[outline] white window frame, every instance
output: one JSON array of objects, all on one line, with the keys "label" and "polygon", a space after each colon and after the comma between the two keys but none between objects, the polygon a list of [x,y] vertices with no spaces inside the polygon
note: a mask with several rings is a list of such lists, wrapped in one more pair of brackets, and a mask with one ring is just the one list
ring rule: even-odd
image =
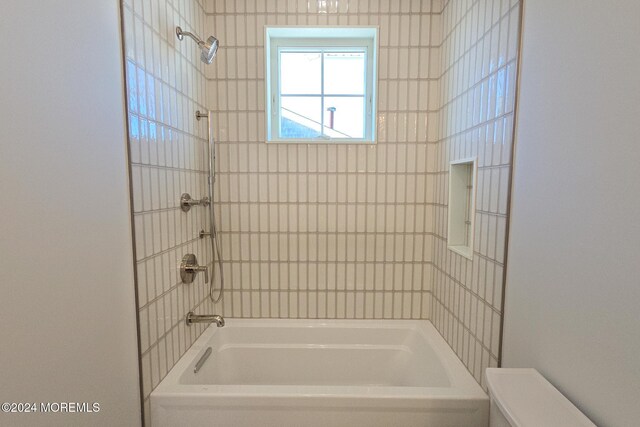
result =
[{"label": "white window frame", "polygon": [[[376,140],[376,131],[377,54],[378,27],[299,27],[295,26],[281,27],[273,27],[265,26],[265,73],[266,141],[278,143],[365,143],[374,144]],[[288,50],[293,51],[304,51],[307,48],[314,51],[340,51],[355,50],[364,51],[366,56],[365,87],[364,138],[338,138],[324,135],[314,138],[280,138],[280,75],[279,52]]]}]

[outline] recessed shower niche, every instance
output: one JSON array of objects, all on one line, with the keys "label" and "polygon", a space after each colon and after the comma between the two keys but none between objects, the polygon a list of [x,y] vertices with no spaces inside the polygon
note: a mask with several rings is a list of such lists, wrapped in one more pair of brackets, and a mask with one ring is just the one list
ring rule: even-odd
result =
[{"label": "recessed shower niche", "polygon": [[449,182],[448,225],[448,233],[447,244],[449,249],[472,260],[473,253],[474,219],[476,192],[477,163],[475,158],[451,161],[450,165]]}]

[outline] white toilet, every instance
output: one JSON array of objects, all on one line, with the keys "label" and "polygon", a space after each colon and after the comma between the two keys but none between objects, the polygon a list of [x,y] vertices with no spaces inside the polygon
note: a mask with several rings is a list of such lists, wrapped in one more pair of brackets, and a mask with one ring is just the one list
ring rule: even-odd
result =
[{"label": "white toilet", "polygon": [[596,427],[593,423],[535,369],[487,368],[486,376],[490,399],[490,427]]}]

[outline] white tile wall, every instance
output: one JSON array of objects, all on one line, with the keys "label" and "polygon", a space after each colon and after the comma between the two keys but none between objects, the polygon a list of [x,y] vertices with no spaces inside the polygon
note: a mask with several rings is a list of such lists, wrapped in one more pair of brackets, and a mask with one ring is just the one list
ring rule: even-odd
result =
[{"label": "white tile wall", "polygon": [[123,0],[123,11],[131,173],[137,273],[137,291],[143,391],[145,419],[149,423],[149,394],[205,328],[202,324],[187,328],[183,320],[189,310],[212,312],[213,308],[206,295],[208,290],[200,274],[194,284],[184,286],[179,279],[178,264],[185,253],[196,253],[200,264],[211,264],[211,253],[206,241],[198,239],[197,234],[201,228],[208,229],[206,211],[196,206],[188,214],[179,210],[179,196],[186,191],[197,199],[207,194],[206,176],[208,171],[206,125],[195,120],[195,110],[206,110],[206,80],[196,44],[186,38],[182,43],[175,37],[175,26],[200,34],[205,33],[205,13],[203,4],[194,0]]},{"label": "white tile wall", "polygon": [[[519,8],[517,0],[331,0],[327,1],[289,0],[206,0],[126,0],[123,4],[136,248],[143,390],[147,412],[149,393],[203,330],[202,326],[187,329],[181,319],[190,308],[236,317],[331,318],[430,318],[480,383],[483,368],[498,363],[512,133]],[[380,33],[378,140],[377,145],[265,144],[263,25],[379,25]],[[213,307],[206,297],[207,288],[200,277],[194,285],[181,285],[176,268],[183,253],[194,252],[202,263],[212,264],[208,243],[197,239],[197,230],[208,227],[204,209],[195,208],[186,214],[178,209],[178,196],[186,191],[198,198],[206,194],[207,148],[205,123],[192,120],[195,110],[212,110],[217,151],[216,210],[222,244],[227,293],[219,306]],[[479,158],[477,222],[473,262],[446,250],[448,161],[473,155]],[[222,44],[213,65],[202,65],[194,42],[178,42],[173,33],[176,24],[203,36],[216,35]]]},{"label": "white tile wall", "polygon": [[[409,1],[334,0],[330,1],[258,0],[236,1],[212,0],[207,3],[207,32],[218,36],[222,45],[214,64],[206,69],[209,107],[214,113],[215,138],[218,144],[216,204],[219,213],[227,291],[223,304],[223,315],[238,317],[326,318],[430,318],[433,233],[433,167],[438,136],[440,29],[439,1]],[[264,143],[264,25],[376,25],[380,27],[378,131],[378,145],[284,144]]]},{"label": "white tile wall", "polygon": [[[467,1],[450,0],[446,3],[442,15],[443,24],[440,135],[436,150],[435,175],[434,243],[433,298],[432,321],[478,381],[484,386],[484,368],[498,365],[500,348],[507,211],[510,175],[515,92],[516,65],[519,31],[519,0],[489,0]],[[476,156],[479,163],[475,220],[474,257],[471,261],[447,249],[448,164],[452,160]]]}]

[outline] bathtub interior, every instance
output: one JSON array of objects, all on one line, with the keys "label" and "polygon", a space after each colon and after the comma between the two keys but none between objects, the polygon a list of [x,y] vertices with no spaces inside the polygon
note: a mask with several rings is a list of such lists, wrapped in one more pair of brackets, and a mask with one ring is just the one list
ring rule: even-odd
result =
[{"label": "bathtub interior", "polygon": [[[151,411],[153,427],[173,427],[177,425],[229,427],[275,426],[282,427],[351,427],[355,426],[382,427],[396,426],[421,427],[428,425],[443,427],[488,427],[489,398],[429,321],[403,320],[325,320],[277,319],[228,319],[224,328],[208,327],[151,394]],[[210,346],[211,354],[198,373],[194,374],[194,366]]]},{"label": "bathtub interior", "polygon": [[184,370],[178,381],[181,385],[276,385],[395,387],[451,387],[451,380],[440,358],[418,328],[404,327],[352,327],[338,324],[324,323],[277,327],[272,323],[264,326],[257,325],[237,327],[231,325],[214,331],[194,359],[194,364],[209,346],[213,352],[197,374],[191,369]]}]

